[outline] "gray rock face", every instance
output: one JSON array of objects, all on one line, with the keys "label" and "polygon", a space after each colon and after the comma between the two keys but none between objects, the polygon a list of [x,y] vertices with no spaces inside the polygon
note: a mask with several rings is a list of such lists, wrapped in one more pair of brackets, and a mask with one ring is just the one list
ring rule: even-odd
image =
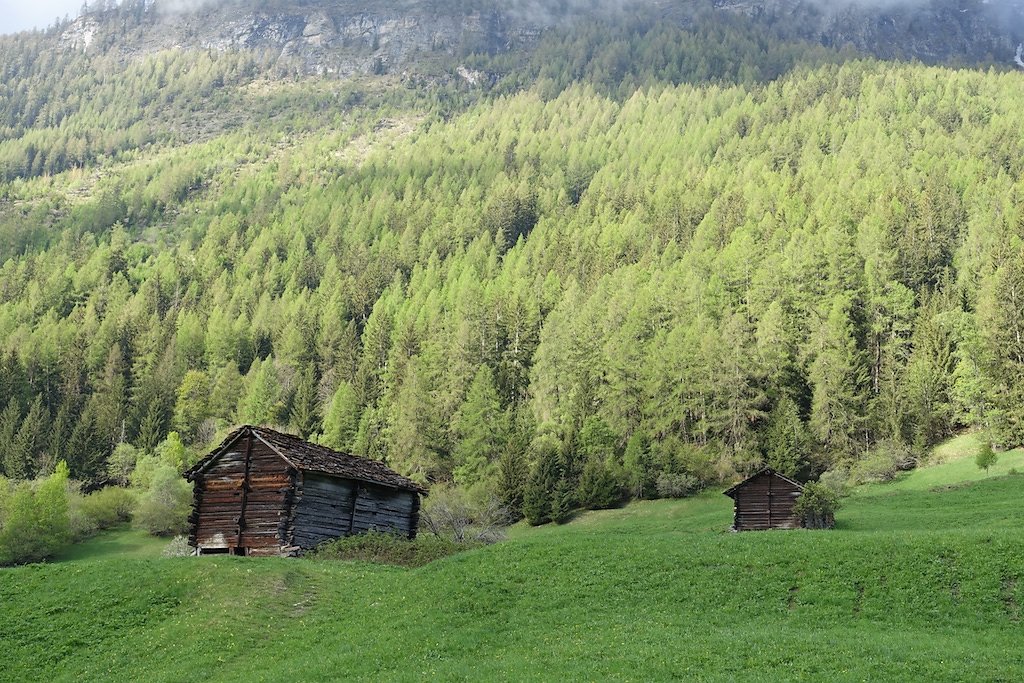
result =
[{"label": "gray rock face", "polygon": [[[1024,3],[1019,0],[851,0],[803,0],[778,0],[760,4],[763,11],[771,11],[804,29],[806,37],[830,46],[851,45],[861,51],[885,59],[918,59],[925,62],[996,62],[1011,63],[1016,46],[1024,39]],[[722,4],[745,4],[726,0]]]},{"label": "gray rock face", "polygon": [[[884,58],[909,58],[932,62],[983,62],[1012,63],[1017,45],[1024,41],[1024,0],[648,0],[589,2],[578,0],[515,0],[499,3],[495,0],[365,0],[147,0],[137,13],[138,30],[126,34],[118,31],[120,20],[105,22],[114,10],[91,12],[66,27],[60,39],[63,46],[81,50],[118,49],[127,56],[166,49],[251,49],[288,62],[306,73],[346,75],[402,71],[440,56],[455,57],[476,52],[497,53],[534,47],[545,29],[565,25],[582,16],[637,7],[656,12],[665,21],[687,23],[696,11],[709,9],[745,14],[757,21],[788,26],[800,36],[832,46],[850,45],[861,51]],[[475,83],[482,79],[453,72],[453,76]]]},{"label": "gray rock face", "polygon": [[[140,20],[140,31],[118,37],[115,47],[127,56],[169,49],[255,50],[300,64],[306,73],[346,75],[397,70],[431,55],[455,55],[484,51],[492,53],[533,45],[540,37],[540,27],[521,21],[514,22],[497,9],[478,9],[467,12],[458,11],[456,6],[427,2],[382,1],[357,3],[326,0],[265,1],[255,0],[227,0],[189,5],[190,9],[170,11],[158,1],[146,5]],[[72,22],[59,38],[62,45],[73,49],[98,50],[104,42],[96,39],[106,30],[116,32],[118,21],[106,21],[114,12],[90,12]]]}]

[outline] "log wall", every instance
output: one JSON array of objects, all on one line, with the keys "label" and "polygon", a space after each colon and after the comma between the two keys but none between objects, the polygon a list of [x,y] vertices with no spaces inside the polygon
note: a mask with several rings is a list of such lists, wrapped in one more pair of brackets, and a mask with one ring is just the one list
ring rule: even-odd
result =
[{"label": "log wall", "polygon": [[395,533],[410,538],[414,538],[418,524],[419,497],[416,493],[304,472],[301,487],[296,495],[296,504],[289,535],[290,544],[309,549],[324,541],[373,530]]},{"label": "log wall", "polygon": [[250,434],[237,440],[195,479],[193,509],[190,519],[190,543],[201,551],[224,550],[256,555],[277,555],[283,544],[283,533],[287,518],[295,476],[285,461],[266,445]]},{"label": "log wall", "polygon": [[800,487],[782,478],[770,473],[763,473],[747,482],[734,493],[734,527],[737,531],[799,528],[802,522],[793,512],[793,508],[802,491]]}]

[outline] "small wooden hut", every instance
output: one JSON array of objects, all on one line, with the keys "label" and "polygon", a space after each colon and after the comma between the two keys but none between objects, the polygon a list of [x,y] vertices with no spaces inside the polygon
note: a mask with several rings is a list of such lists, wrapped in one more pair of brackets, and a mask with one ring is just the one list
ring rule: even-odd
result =
[{"label": "small wooden hut", "polygon": [[263,427],[243,426],[227,437],[223,443],[184,474],[195,485],[188,543],[200,554],[225,553],[241,555],[294,555],[328,540],[377,529],[414,539],[417,530],[421,497],[427,490],[379,462],[346,454]]},{"label": "small wooden hut", "polygon": [[736,531],[801,528],[803,525],[801,518],[794,513],[794,505],[805,489],[803,485],[769,468],[765,468],[724,492],[728,496],[734,499],[734,520],[732,529]]}]

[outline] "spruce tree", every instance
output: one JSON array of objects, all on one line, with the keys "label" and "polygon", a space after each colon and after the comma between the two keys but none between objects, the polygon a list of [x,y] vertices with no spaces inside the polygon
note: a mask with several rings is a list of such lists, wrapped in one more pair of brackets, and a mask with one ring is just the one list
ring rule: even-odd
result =
[{"label": "spruce tree", "polygon": [[0,415],[0,466],[4,475],[9,478],[18,478],[18,474],[21,470],[21,464],[17,460],[14,450],[15,439],[21,424],[21,409],[16,400],[10,399]]},{"label": "spruce tree", "polygon": [[323,421],[323,430],[322,443],[332,448],[348,452],[354,450],[354,442],[359,429],[360,413],[356,393],[351,384],[343,381],[336,388]]},{"label": "spruce tree", "polygon": [[289,421],[303,439],[307,439],[321,430],[321,424],[317,398],[315,377],[311,368],[306,368],[300,375],[292,401],[289,417]]},{"label": "spruce tree", "polygon": [[178,389],[174,412],[174,426],[186,443],[194,443],[199,432],[200,426],[209,414],[210,383],[207,375],[204,371],[189,370],[185,375]]},{"label": "spruce tree", "polygon": [[783,474],[791,477],[797,475],[808,462],[812,443],[812,438],[800,416],[796,404],[787,396],[783,396],[774,407],[769,415],[763,441],[763,448],[765,456],[765,465]]},{"label": "spruce tree", "polygon": [[458,437],[454,450],[454,480],[460,485],[471,486],[481,479],[490,465],[498,459],[502,447],[506,440],[507,425],[494,384],[493,374],[489,366],[483,365],[478,371],[455,418],[454,429]]},{"label": "spruce tree", "polygon": [[569,521],[571,517],[575,502],[573,494],[573,488],[567,476],[563,475],[558,480],[551,495],[550,512],[551,520],[558,524],[563,524]]},{"label": "spruce tree", "polygon": [[43,404],[41,395],[37,395],[24,419],[12,445],[8,451],[8,464],[7,469],[11,478],[21,478],[30,479],[36,477],[39,459],[45,449],[46,443],[46,429],[49,418],[48,412]]},{"label": "spruce tree", "polygon": [[535,449],[537,453],[537,459],[523,495],[523,513],[530,524],[536,526],[552,520],[553,505],[555,492],[560,480],[564,481],[557,444],[546,441],[542,441]]}]

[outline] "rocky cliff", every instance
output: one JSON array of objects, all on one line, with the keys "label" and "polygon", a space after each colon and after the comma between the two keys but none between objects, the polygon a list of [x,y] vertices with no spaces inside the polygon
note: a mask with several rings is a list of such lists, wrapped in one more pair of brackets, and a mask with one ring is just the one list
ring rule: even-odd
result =
[{"label": "rocky cliff", "polygon": [[68,48],[86,50],[118,50],[129,55],[165,49],[251,49],[285,61],[308,73],[345,75],[404,71],[412,65],[479,52],[496,53],[532,47],[545,30],[564,29],[582,17],[604,14],[613,22],[621,12],[645,12],[653,21],[690,22],[697,14],[715,11],[740,13],[770,25],[785,25],[790,33],[831,46],[851,45],[862,52],[884,58],[919,59],[926,62],[1012,64],[1016,47],[1024,40],[1024,0],[838,0],[829,3],[824,0],[607,0],[605,4],[565,0],[523,0],[501,3],[484,0],[373,0],[362,2],[335,0],[131,0],[118,7],[101,3],[61,29],[60,42]]}]

